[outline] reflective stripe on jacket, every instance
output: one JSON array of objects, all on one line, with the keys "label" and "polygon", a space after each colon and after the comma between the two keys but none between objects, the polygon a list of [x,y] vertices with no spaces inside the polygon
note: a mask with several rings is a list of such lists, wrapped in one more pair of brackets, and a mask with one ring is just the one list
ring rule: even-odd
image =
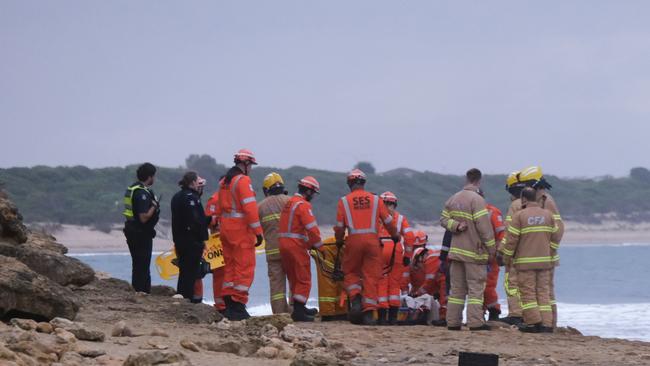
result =
[{"label": "reflective stripe on jacket", "polygon": [[307,249],[314,248],[319,248],[323,245],[321,238],[320,233],[316,219],[313,213],[311,204],[301,195],[297,193],[288,200],[281,213],[279,224],[279,231],[278,236],[280,240],[285,239],[295,239],[301,241]]},{"label": "reflective stripe on jacket", "polygon": [[[448,199],[442,212],[440,220],[441,226],[445,228],[452,233],[452,239],[451,246],[448,257],[452,260],[482,264],[487,263],[489,255],[495,253],[495,243],[494,234],[485,201],[477,192],[477,187],[472,185],[467,185],[463,189],[452,196]],[[458,227],[462,221],[467,224],[467,229],[462,232],[458,232]]]},{"label": "reflective stripe on jacket", "polygon": [[342,240],[345,234],[346,227],[349,236],[368,234],[372,234],[378,237],[380,224],[385,225],[391,236],[396,236],[397,234],[395,221],[382,201],[378,196],[366,191],[363,189],[356,189],[339,200],[337,208],[337,222],[334,228],[336,240]]},{"label": "reflective stripe on jacket", "polygon": [[[232,178],[230,184],[226,184],[223,178],[220,183],[219,200],[217,214],[220,218],[221,226],[240,225],[246,225],[255,235],[262,235],[261,223],[260,223],[255,193],[252,187],[250,177],[243,174],[239,174]],[[235,222],[242,220],[241,224]]]},{"label": "reflective stripe on jacket", "polygon": [[512,262],[517,270],[549,269],[553,267],[555,260],[552,247],[557,243],[559,230],[553,218],[553,214],[548,210],[541,208],[537,202],[527,203],[527,207],[517,212],[513,215],[507,230],[504,244],[500,250],[503,253],[505,262]]},{"label": "reflective stripe on jacket", "polygon": [[289,196],[282,194],[268,196],[259,203],[258,207],[259,215],[266,243],[265,248],[267,258],[279,258],[279,248],[278,235],[281,212],[289,200]]}]

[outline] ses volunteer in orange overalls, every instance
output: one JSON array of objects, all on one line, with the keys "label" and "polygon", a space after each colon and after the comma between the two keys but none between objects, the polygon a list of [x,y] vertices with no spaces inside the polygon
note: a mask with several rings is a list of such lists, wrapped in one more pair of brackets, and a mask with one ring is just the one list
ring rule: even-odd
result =
[{"label": "ses volunteer in orange overalls", "polygon": [[323,244],[321,240],[320,232],[312,210],[311,201],[315,194],[319,193],[320,186],[317,180],[309,175],[298,182],[298,192],[287,203],[281,213],[279,227],[279,247],[283,270],[287,275],[293,302],[293,310],[291,318],[295,321],[314,321],[315,309],[307,309],[306,305],[311,287],[311,265],[308,250],[321,248]]},{"label": "ses volunteer in orange overalls", "polygon": [[[225,267],[220,267],[212,270],[213,279],[212,280],[213,287],[214,307],[220,312],[224,312],[226,307],[222,296],[224,275],[225,275]],[[214,233],[219,231],[219,219],[217,215],[218,199],[219,192],[217,191],[207,201],[205,208],[205,215],[212,218],[209,225],[210,232]],[[194,285],[195,297],[199,298],[203,298],[203,281],[199,278]]]},{"label": "ses volunteer in orange overalls", "polygon": [[382,224],[386,226],[394,242],[400,241],[395,221],[381,199],[376,195],[364,190],[367,175],[358,169],[354,169],[349,174],[346,181],[352,193],[340,198],[337,209],[337,222],[334,228],[337,245],[343,246],[346,229],[348,233],[345,243],[343,264],[344,280],[344,286],[350,299],[349,320],[355,324],[372,325],[376,323],[373,314],[378,307],[377,294],[378,283],[382,275],[382,254],[379,242],[378,225]]},{"label": "ses volunteer in orange overalls", "polygon": [[[495,258],[488,262],[488,272],[486,280],[486,287],[484,293],[484,308],[488,311],[489,315],[488,320],[498,320],[501,313],[501,309],[498,300],[498,294],[496,289],[499,275],[499,265],[497,259]],[[498,246],[500,244],[505,235],[505,223],[503,219],[501,211],[496,207],[490,204],[486,204],[486,208],[488,211],[494,232],[494,236]]]},{"label": "ses volunteer in orange overalls", "polygon": [[226,308],[224,315],[230,320],[242,320],[250,317],[246,309],[249,290],[254,278],[255,262],[255,246],[261,245],[263,241],[262,232],[255,195],[249,176],[252,166],[258,163],[250,150],[242,149],[237,152],[234,157],[234,165],[220,182],[220,188],[218,198],[217,215],[220,220],[221,238],[225,263],[225,270],[222,293]]},{"label": "ses volunteer in orange overalls", "polygon": [[413,230],[410,226],[407,219],[396,210],[398,200],[395,194],[391,192],[383,192],[380,197],[389,211],[396,225],[396,229],[403,239],[402,242],[394,243],[386,229],[381,223],[378,224],[379,230],[379,234],[382,246],[383,269],[382,276],[379,282],[378,289],[378,325],[388,324],[393,325],[397,324],[397,318],[401,302],[400,298],[402,275],[408,266],[413,252],[413,245],[415,241],[415,236]]}]

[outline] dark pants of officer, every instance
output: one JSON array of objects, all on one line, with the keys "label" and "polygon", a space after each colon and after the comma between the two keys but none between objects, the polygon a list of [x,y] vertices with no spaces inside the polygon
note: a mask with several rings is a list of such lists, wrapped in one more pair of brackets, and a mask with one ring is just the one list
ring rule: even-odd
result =
[{"label": "dark pants of officer", "polygon": [[175,247],[178,260],[179,272],[177,287],[177,293],[182,295],[185,298],[194,300],[194,285],[196,280],[200,278],[200,262],[204,249],[204,242],[188,242],[186,243],[176,243]]},{"label": "dark pants of officer", "polygon": [[124,230],[132,260],[132,279],[131,284],[135,291],[149,293],[151,289],[150,262],[151,264],[153,238],[147,233],[129,230]]}]

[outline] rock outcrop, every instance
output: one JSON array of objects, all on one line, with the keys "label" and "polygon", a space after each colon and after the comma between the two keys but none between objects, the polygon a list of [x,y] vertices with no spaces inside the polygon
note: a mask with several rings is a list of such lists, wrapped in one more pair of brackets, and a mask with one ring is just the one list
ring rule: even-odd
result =
[{"label": "rock outcrop", "polygon": [[71,290],[56,283],[33,271],[15,258],[0,256],[0,317],[6,317],[16,315],[41,320],[48,320],[58,316],[74,319],[77,313],[79,306],[77,298]]},{"label": "rock outcrop", "polygon": [[49,320],[55,317],[74,319],[79,308],[77,297],[66,286],[70,285],[83,286],[94,280],[95,275],[92,268],[78,260],[65,255],[67,249],[52,236],[29,231],[22,222],[22,217],[17,208],[4,194],[0,194],[0,318],[16,315],[41,320]]}]

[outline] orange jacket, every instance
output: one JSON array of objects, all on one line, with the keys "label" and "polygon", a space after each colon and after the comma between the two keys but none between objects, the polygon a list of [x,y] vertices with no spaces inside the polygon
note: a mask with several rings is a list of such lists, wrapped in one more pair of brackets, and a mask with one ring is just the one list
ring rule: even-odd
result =
[{"label": "orange jacket", "polygon": [[444,274],[438,272],[440,263],[439,255],[439,251],[429,251],[419,263],[412,263],[410,267],[410,275],[411,291],[414,295],[419,296],[425,294],[433,295],[438,293],[442,296],[445,295],[445,278]]},{"label": "orange jacket", "polygon": [[247,226],[256,235],[262,235],[262,230],[254,191],[251,182],[250,177],[244,174],[239,174],[234,176],[229,184],[226,184],[225,178],[220,181],[220,188],[218,196],[217,216],[219,216],[221,226],[235,227],[242,226]]},{"label": "orange jacket", "polygon": [[217,225],[219,217],[217,213],[219,201],[219,191],[217,191],[209,198],[205,206],[205,215],[212,218],[209,227],[213,228]]},{"label": "orange jacket", "polygon": [[[406,217],[402,215],[397,211],[393,211],[392,216],[393,220],[396,224],[396,229],[399,234],[403,237],[403,241],[405,253],[405,255],[411,256],[413,250],[413,246],[416,239],[413,228],[411,228]],[[379,223],[378,225],[379,229],[379,237],[390,237],[391,235],[383,224]]]},{"label": "orange jacket", "polygon": [[490,204],[486,204],[486,207],[490,216],[491,223],[494,231],[494,235],[495,239],[497,245],[499,245],[505,235],[506,226],[501,212],[498,208]]},{"label": "orange jacket", "polygon": [[291,197],[283,209],[280,216],[279,229],[278,237],[281,239],[286,238],[299,240],[304,242],[306,249],[315,248],[320,248],[323,244],[321,240],[320,232],[315,218],[312,211],[312,205],[301,195],[297,193]]},{"label": "orange jacket", "polygon": [[379,237],[379,226],[385,225],[391,237],[398,235],[395,221],[381,199],[376,195],[361,189],[356,189],[340,199],[337,208],[337,223],[334,228],[336,240],[343,240],[347,228],[349,238],[358,235],[370,234]]}]

